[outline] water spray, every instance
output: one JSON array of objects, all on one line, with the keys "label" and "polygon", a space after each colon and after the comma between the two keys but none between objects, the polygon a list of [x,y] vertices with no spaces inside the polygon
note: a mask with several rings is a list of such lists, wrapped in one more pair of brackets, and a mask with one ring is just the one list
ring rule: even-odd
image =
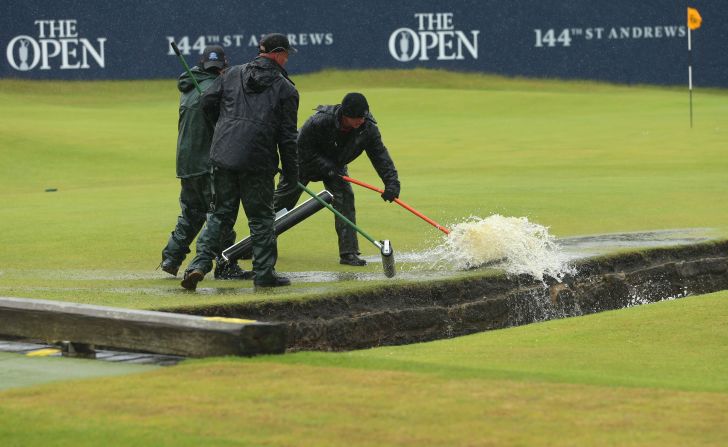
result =
[{"label": "water spray", "polygon": [[547,276],[558,279],[571,272],[567,257],[562,253],[556,240],[548,231],[547,227],[531,222],[525,217],[507,217],[495,214],[485,218],[472,216],[464,221],[454,225],[450,234],[440,245],[422,254],[423,261],[432,263],[432,267],[467,269],[488,267],[496,265],[507,273],[515,275],[526,274],[541,281]]},{"label": "water spray", "polygon": [[[550,276],[558,280],[571,271],[560,251],[558,246],[546,227],[530,222],[525,218],[517,218],[494,215],[484,219],[473,217],[464,222],[457,224],[449,230],[398,199],[394,199],[396,203],[427,222],[448,236],[439,246],[420,255],[422,262],[430,262],[434,267],[450,266],[459,269],[467,269],[489,267],[497,265],[510,274],[528,274],[541,281],[545,276]],[[341,176],[346,181],[382,194],[383,190],[347,176]]]}]

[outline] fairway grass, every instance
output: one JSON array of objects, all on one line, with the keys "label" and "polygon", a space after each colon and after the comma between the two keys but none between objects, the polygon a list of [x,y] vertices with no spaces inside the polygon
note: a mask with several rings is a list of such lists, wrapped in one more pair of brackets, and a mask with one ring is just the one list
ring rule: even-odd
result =
[{"label": "fairway grass", "polygon": [[[300,125],[318,104],[337,103],[348,90],[365,92],[398,169],[402,185],[402,199],[446,227],[472,216],[525,216],[559,236],[683,228],[714,228],[719,236],[728,236],[728,207],[721,206],[728,192],[728,159],[725,155],[727,94],[725,90],[695,91],[695,128],[689,129],[686,92],[674,88],[628,87],[596,83],[517,79],[429,70],[351,72],[332,71],[294,77],[301,94]],[[60,82],[5,80],[0,81],[0,145],[4,159],[0,166],[0,245],[4,259],[0,267],[0,295],[56,299],[143,308],[182,302],[204,305],[216,291],[230,286],[207,280],[199,285],[209,294],[179,295],[179,284],[154,269],[178,214],[179,183],[174,177],[178,93],[173,79],[146,81]],[[382,267],[375,264],[359,269],[339,265],[332,217],[325,209],[279,238],[279,272],[327,271],[380,273]],[[357,223],[377,239],[390,239],[397,253],[420,252],[440,243],[444,235],[394,204],[384,203],[376,193],[356,188]],[[364,155],[350,165],[350,176],[377,185],[381,183]],[[371,287],[378,282],[343,281],[341,287]],[[361,248],[366,256],[377,257],[377,249],[361,239]],[[244,214],[235,226],[241,237],[248,233]],[[295,287],[281,296],[299,294]],[[245,281],[236,287],[250,288]],[[251,299],[244,290],[241,299]]]},{"label": "fairway grass", "polygon": [[114,445],[185,446],[210,445],[330,446],[437,445],[459,446],[560,445],[720,446],[728,437],[728,291],[574,318],[546,322],[435,342],[341,353],[303,353],[247,359],[229,358],[188,361],[179,366],[129,376],[60,383],[0,392],[0,438],[12,445]]}]

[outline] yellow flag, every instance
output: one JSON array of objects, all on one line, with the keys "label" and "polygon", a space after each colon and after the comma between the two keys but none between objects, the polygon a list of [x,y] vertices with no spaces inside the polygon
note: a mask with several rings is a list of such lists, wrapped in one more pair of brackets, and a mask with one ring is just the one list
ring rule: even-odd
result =
[{"label": "yellow flag", "polygon": [[692,30],[698,29],[701,25],[702,19],[697,9],[689,7],[687,9],[687,17],[688,27]]}]

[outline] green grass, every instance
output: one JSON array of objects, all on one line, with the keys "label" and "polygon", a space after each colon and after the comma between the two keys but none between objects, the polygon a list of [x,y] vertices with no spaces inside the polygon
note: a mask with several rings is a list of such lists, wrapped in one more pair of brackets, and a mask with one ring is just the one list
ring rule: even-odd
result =
[{"label": "green grass", "polygon": [[[271,445],[362,446],[401,445],[722,445],[728,434],[728,291],[573,319],[554,321],[437,342],[342,353],[304,353],[248,359],[224,358],[186,362],[180,366],[124,377],[64,382],[0,392],[0,445],[63,445]],[[726,90],[695,91],[695,129],[688,129],[687,94],[681,89],[505,78],[427,70],[399,71],[330,72],[294,77],[301,93],[300,123],[317,104],[334,103],[350,90],[365,92],[402,178],[402,199],[448,226],[471,215],[527,216],[559,236],[694,227],[716,227],[718,235],[728,236],[728,209],[722,205],[728,189],[728,159],[725,155]],[[56,299],[139,308],[194,306],[259,299],[292,299],[376,287],[393,281],[342,281],[332,285],[305,283],[272,294],[254,295],[239,284],[205,280],[202,294],[181,293],[179,285],[153,269],[177,215],[178,184],[174,178],[177,96],[173,81],[101,82],[36,82],[1,80],[0,85],[0,183],[2,202],[0,209],[0,295]],[[280,271],[350,271],[337,263],[332,217],[321,212],[279,239]],[[440,239],[439,232],[366,190],[357,190],[358,223],[377,238],[391,239],[397,251],[418,251]],[[365,156],[350,166],[351,176],[375,184],[379,181]],[[236,229],[245,234],[245,219],[242,215]],[[362,245],[366,255],[376,254],[374,248]]]},{"label": "green grass", "polygon": [[[317,104],[337,103],[348,90],[365,92],[402,178],[402,199],[447,227],[472,215],[484,217],[494,213],[524,217],[547,226],[557,236],[690,227],[715,227],[721,236],[728,234],[728,208],[721,205],[728,191],[728,159],[724,153],[728,129],[723,119],[728,111],[725,90],[698,90],[695,94],[695,129],[688,126],[686,92],[672,88],[629,87],[595,83],[516,79],[428,70],[330,72],[294,77],[301,93],[300,124]],[[232,300],[228,297],[179,295],[179,284],[153,272],[178,213],[178,181],[173,177],[178,94],[173,80],[97,82],[55,82],[4,80],[0,84],[0,144],[3,156],[0,172],[3,205],[0,209],[0,243],[4,260],[0,275],[0,294],[140,307]],[[438,243],[442,234],[394,204],[387,204],[371,191],[357,189],[358,223],[377,239],[391,239],[397,252],[418,251]],[[323,211],[279,238],[279,271],[352,271],[338,264],[332,216]],[[379,181],[365,156],[350,165],[350,176],[378,185]],[[325,285],[308,283],[269,297],[318,293]],[[248,234],[244,214],[236,225],[239,235]],[[364,255],[376,255],[376,249],[361,238]],[[369,283],[345,281],[340,287],[369,287]],[[230,287],[208,279],[200,286],[218,288]],[[375,273],[381,268],[372,264],[363,271]]]},{"label": "green grass", "polygon": [[125,377],[69,382],[0,392],[0,439],[11,441],[9,445],[178,445],[362,446],[583,445],[722,446],[728,434],[728,291],[576,318],[541,323],[436,342],[342,353],[303,353],[247,359],[225,358],[186,362],[180,366]]}]

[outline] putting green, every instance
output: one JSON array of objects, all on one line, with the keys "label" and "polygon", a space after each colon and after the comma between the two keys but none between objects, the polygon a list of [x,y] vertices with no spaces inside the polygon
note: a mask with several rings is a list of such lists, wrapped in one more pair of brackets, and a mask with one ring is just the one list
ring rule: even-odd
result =
[{"label": "putting green", "polygon": [[[514,79],[423,70],[398,71],[330,72],[294,77],[301,94],[299,124],[305,120],[317,104],[337,103],[348,90],[365,92],[402,179],[402,199],[447,227],[471,215],[525,216],[559,236],[698,227],[716,228],[717,236],[728,236],[728,207],[719,206],[728,193],[726,90],[695,91],[695,128],[689,129],[686,94],[682,89]],[[0,294],[142,308],[256,299],[246,281],[232,285],[207,279],[199,286],[208,290],[194,295],[181,293],[180,285],[155,268],[178,213],[178,183],[174,176],[178,92],[172,79],[159,81],[79,82],[40,82],[5,80],[0,84],[0,145],[3,149],[0,179],[4,202],[0,210],[0,243],[5,261],[0,269]],[[339,265],[332,216],[322,211],[279,238],[279,271],[363,272],[382,275],[379,264],[357,269]],[[357,223],[376,238],[392,240],[396,255],[424,251],[442,241],[443,234],[395,205],[385,203],[373,192],[357,188]],[[295,285],[290,290],[268,294],[265,299],[285,299],[328,291],[324,281]],[[350,165],[351,176],[375,185],[381,184],[365,156]],[[379,281],[360,281],[351,276],[336,289],[377,287]],[[376,248],[361,240],[363,254],[376,258]],[[236,227],[240,235],[247,234],[245,218],[242,214]]]}]

